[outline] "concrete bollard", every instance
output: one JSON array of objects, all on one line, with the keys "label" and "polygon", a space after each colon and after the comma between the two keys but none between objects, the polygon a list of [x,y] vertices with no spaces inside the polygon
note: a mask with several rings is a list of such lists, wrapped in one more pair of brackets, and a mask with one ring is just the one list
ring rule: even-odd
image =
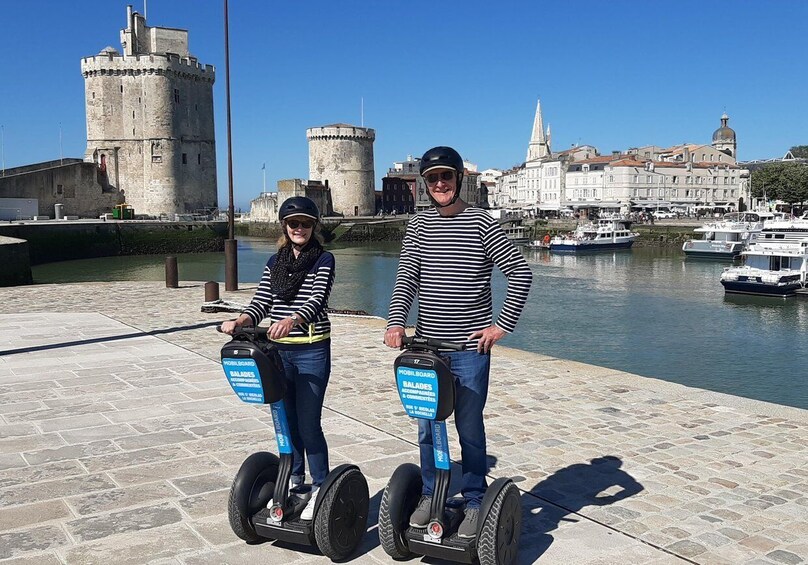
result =
[{"label": "concrete bollard", "polygon": [[205,293],[205,302],[210,302],[215,301],[220,299],[219,291],[219,283],[214,281],[210,281],[205,283],[204,289]]},{"label": "concrete bollard", "polygon": [[169,288],[178,288],[178,275],[177,258],[173,256],[170,256],[165,258],[165,265],[166,287]]}]

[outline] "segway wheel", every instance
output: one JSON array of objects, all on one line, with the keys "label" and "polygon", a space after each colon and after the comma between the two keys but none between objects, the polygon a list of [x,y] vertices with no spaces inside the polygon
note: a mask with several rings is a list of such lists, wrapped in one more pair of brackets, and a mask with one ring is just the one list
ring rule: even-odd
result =
[{"label": "segway wheel", "polygon": [[256,533],[251,521],[251,517],[264,508],[272,497],[278,472],[279,461],[276,455],[266,452],[259,452],[251,455],[243,462],[234,480],[230,490],[228,502],[228,517],[232,531],[240,538],[249,543],[256,543],[264,539]]},{"label": "segway wheel", "polygon": [[477,551],[480,565],[509,565],[517,562],[518,551],[521,528],[522,513],[519,490],[514,483],[508,482],[498,493],[483,523],[478,526]]},{"label": "segway wheel", "polygon": [[409,519],[418,504],[422,490],[422,481],[419,467],[413,464],[407,463],[398,467],[389,481],[383,493],[380,505],[378,529],[380,543],[386,553],[394,559],[399,560],[405,560],[413,555],[409,548],[404,536],[409,526]]},{"label": "segway wheel", "polygon": [[369,493],[367,481],[359,469],[353,468],[342,474],[330,485],[318,507],[314,521],[314,532],[317,545],[321,552],[333,561],[344,560],[354,552],[360,543],[367,529],[367,522],[369,511]]}]

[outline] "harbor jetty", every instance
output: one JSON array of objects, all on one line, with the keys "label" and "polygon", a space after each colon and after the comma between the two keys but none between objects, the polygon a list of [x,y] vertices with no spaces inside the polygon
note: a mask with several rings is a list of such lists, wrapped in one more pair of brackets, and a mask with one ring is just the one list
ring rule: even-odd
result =
[{"label": "harbor jetty", "polygon": [[[219,363],[219,348],[228,339],[213,328],[232,313],[203,313],[204,282],[182,282],[176,290],[149,281],[25,286],[0,289],[5,312],[0,315],[0,565],[124,564],[322,563],[324,558],[298,547],[276,543],[247,546],[231,533],[226,512],[229,486],[243,458],[256,450],[276,451],[269,410],[240,403],[225,381]],[[706,391],[603,368],[497,346],[492,359],[492,378],[486,414],[491,479],[512,476],[521,490],[523,515],[520,563],[567,564],[796,564],[808,562],[808,411]],[[375,525],[381,493],[392,471],[404,461],[417,461],[416,426],[402,411],[394,386],[392,364],[397,352],[382,346],[383,319],[333,315],[333,371],[325,402],[323,427],[331,450],[331,465],[358,463],[368,479],[372,498],[368,533],[352,563],[390,563],[378,543]],[[247,303],[255,287],[221,294],[228,301]]]}]

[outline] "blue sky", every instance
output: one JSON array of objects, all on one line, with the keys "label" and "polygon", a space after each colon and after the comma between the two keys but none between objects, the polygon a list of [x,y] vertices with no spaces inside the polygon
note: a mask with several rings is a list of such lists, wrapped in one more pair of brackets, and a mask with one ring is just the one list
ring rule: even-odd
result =
[{"label": "blue sky", "polygon": [[[361,0],[327,1],[230,0],[231,105],[236,206],[246,207],[262,188],[262,164],[267,163],[267,187],[272,191],[278,178],[308,177],[306,128],[338,122],[360,124],[360,99],[364,98],[364,126],[376,129],[375,161],[378,180],[392,163],[440,144],[452,145],[481,168],[507,168],[524,160],[537,98],[541,98],[545,123],[552,126],[554,150],[578,143],[593,144],[603,153],[645,144],[708,143],[725,110],[737,134],[740,159],[780,157],[792,145],[808,144],[808,75],[805,71],[808,2],[682,0],[677,2],[597,1],[418,1]],[[82,157],[87,142],[80,58],[96,54],[108,44],[120,49],[119,30],[125,27],[126,1],[0,1],[0,124],[3,128],[5,167],[59,158],[60,123],[64,157]],[[227,204],[227,179],[223,2],[218,0],[148,0],[147,25],[189,29],[191,53],[217,68],[215,95],[220,207]],[[136,0],[133,7],[142,13],[144,0]]]}]

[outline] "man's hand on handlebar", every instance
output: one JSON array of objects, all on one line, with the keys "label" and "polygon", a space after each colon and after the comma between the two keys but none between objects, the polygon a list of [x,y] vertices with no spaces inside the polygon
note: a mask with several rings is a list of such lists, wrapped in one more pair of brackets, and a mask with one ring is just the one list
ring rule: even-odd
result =
[{"label": "man's hand on handlebar", "polygon": [[384,336],[384,344],[391,348],[400,349],[402,345],[402,339],[405,335],[405,331],[403,327],[394,326],[387,330]]}]

